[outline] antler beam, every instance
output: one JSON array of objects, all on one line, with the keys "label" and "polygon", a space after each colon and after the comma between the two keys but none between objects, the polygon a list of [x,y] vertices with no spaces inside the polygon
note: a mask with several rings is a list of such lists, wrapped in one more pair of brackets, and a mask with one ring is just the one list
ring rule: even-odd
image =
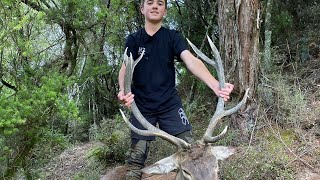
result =
[{"label": "antler beam", "polygon": [[[249,89],[248,87],[245,94],[242,99],[234,108],[227,110],[225,110],[225,106],[223,98],[221,97],[218,98],[218,103],[216,109],[216,110],[210,121],[207,129],[203,137],[202,138],[201,142],[206,143],[211,143],[215,142],[223,137],[223,136],[227,131],[227,126],[223,131],[223,132],[216,136],[212,136],[215,127],[220,120],[224,117],[232,114],[238,111],[242,105],[246,102],[248,95]],[[196,54],[202,59],[209,64],[215,67],[216,71],[217,71],[218,79],[220,84],[220,88],[224,88],[225,86],[225,82],[224,69],[222,63],[221,57],[219,52],[214,44],[211,39],[207,35],[208,41],[212,50],[215,61],[209,58],[205,55],[194,45],[187,39],[188,42]]]},{"label": "antler beam", "polygon": [[[132,130],[136,133],[143,136],[157,136],[162,138],[168,141],[179,148],[179,149],[183,149],[190,148],[191,145],[185,141],[181,139],[171,135],[154,126],[147,121],[143,116],[137,106],[135,102],[134,101],[131,105],[131,110],[133,114],[136,118],[147,130],[142,130],[138,129],[130,123],[121,110],[120,110],[124,120],[127,123],[131,130]],[[135,61],[134,61],[131,53],[130,52],[130,57],[127,56],[127,50],[126,48],[124,55],[124,61],[126,66],[125,77],[125,88],[124,90],[125,94],[131,92],[131,86],[133,74],[134,69],[137,64],[142,58],[144,54],[144,52],[141,54],[139,58]]]}]

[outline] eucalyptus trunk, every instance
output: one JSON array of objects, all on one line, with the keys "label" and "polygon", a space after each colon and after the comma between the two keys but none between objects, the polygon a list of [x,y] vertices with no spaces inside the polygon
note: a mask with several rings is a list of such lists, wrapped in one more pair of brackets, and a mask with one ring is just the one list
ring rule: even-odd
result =
[{"label": "eucalyptus trunk", "polygon": [[241,94],[245,93],[246,88],[250,88],[248,101],[246,105],[242,110],[242,114],[245,118],[241,119],[237,118],[237,126],[243,133],[248,135],[248,132],[253,125],[254,121],[256,105],[254,102],[255,96],[255,90],[257,85],[257,81],[259,58],[259,41],[260,19],[260,4],[259,0],[218,0],[218,22],[220,29],[220,50],[222,58],[224,61],[224,66],[226,70],[226,77],[227,81],[233,83],[235,86],[235,91]]},{"label": "eucalyptus trunk", "polygon": [[272,38],[271,23],[271,18],[272,4],[272,0],[268,0],[267,3],[266,8],[265,25],[265,39],[264,46],[263,61],[262,65],[263,65],[262,69],[266,72],[269,72],[271,69],[271,63],[272,65],[271,58],[271,42]]}]

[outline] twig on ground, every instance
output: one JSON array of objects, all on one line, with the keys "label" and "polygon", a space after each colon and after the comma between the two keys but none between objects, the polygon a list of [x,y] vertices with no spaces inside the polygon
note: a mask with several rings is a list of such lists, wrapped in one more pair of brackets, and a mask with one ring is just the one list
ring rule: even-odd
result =
[{"label": "twig on ground", "polygon": [[[268,121],[268,126],[269,124],[270,128],[275,135],[275,136],[287,149],[294,157],[295,155],[295,160],[299,160],[300,161],[310,168],[312,169],[316,169],[314,167],[304,160],[294,153],[287,145],[282,139],[280,135],[279,136],[279,130],[278,131],[278,132],[275,132],[274,128],[271,125],[270,121]],[[279,128],[278,126],[278,130]]]},{"label": "twig on ground", "polygon": [[294,159],[285,165],[286,168],[289,164],[290,164],[302,157],[304,155],[314,150],[316,148],[311,148],[302,153]]},{"label": "twig on ground", "polygon": [[[259,118],[255,118],[254,126],[253,127],[250,137],[249,143],[245,153],[244,152],[244,156],[248,153],[249,149],[251,146],[252,141],[254,132],[257,122],[257,119]],[[259,106],[258,105],[257,116],[255,117],[258,117],[259,110]]]}]

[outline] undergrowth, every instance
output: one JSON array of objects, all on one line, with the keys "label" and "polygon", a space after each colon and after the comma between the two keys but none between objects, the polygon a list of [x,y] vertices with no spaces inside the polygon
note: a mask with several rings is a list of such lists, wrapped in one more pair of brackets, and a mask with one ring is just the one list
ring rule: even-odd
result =
[{"label": "undergrowth", "polygon": [[89,161],[88,166],[84,167],[86,168],[82,170],[76,174],[71,178],[74,180],[83,180],[100,179],[101,177],[101,172],[105,171],[104,170],[104,166],[106,165],[100,161],[94,158],[91,158]]},{"label": "undergrowth", "polygon": [[[286,66],[291,68],[283,69],[278,67],[274,67],[275,71],[270,74],[264,75],[257,89],[258,102],[260,107],[256,126],[253,130],[250,138],[250,142],[245,142],[238,147],[238,153],[225,162],[221,163],[220,174],[222,179],[290,179],[294,179],[306,169],[312,172],[319,173],[320,152],[318,143],[320,126],[320,114],[319,87],[313,82],[319,82],[319,75],[314,75],[315,72],[319,71],[319,67],[312,65],[308,66],[307,63],[314,63],[312,62],[307,62],[304,64],[295,63]],[[280,54],[274,54],[274,58],[282,57]],[[303,78],[307,71],[309,78]],[[234,136],[231,132],[230,136]]]},{"label": "undergrowth", "polygon": [[[256,124],[251,131],[248,141],[241,141],[241,134],[238,129],[231,126],[225,137],[214,145],[237,146],[238,152],[229,159],[220,163],[220,175],[221,179],[237,179],[241,180],[254,179],[296,179],[297,174],[304,168],[310,168],[315,172],[320,165],[320,151],[316,142],[319,138],[320,126],[319,120],[320,114],[320,90],[309,84],[310,78],[301,78],[302,74],[298,72],[307,72],[302,66],[298,69],[299,64],[295,64],[292,72],[285,71],[281,68],[274,67],[275,71],[264,76],[257,88],[257,101],[259,108]],[[107,120],[102,123],[101,128],[94,133],[93,139],[103,141],[107,145],[102,148],[93,150],[91,153],[110,164],[116,162],[124,164],[130,145],[129,130],[126,124],[123,123],[121,117],[116,117],[115,120]],[[201,139],[215,110],[214,96],[212,99],[198,97],[190,103],[189,102],[184,104],[185,111],[189,120],[193,126],[194,139],[198,140]],[[153,163],[161,159],[174,153],[176,149],[173,145],[159,138],[151,144],[147,164]],[[215,134],[220,133],[226,125],[230,125],[230,118],[226,116],[216,129]],[[283,56],[275,54],[273,58],[279,58]],[[311,77],[317,77],[313,73]]]},{"label": "undergrowth", "polygon": [[122,117],[118,116],[117,116],[113,119],[107,119],[103,120],[101,124],[99,129],[95,130],[95,132],[91,134],[91,139],[100,141],[100,142],[104,143],[104,146],[93,149],[90,153],[91,155],[96,157],[102,161],[109,164],[113,164],[120,163],[124,164],[129,150],[130,140],[130,133],[128,128],[126,124],[123,122]]}]

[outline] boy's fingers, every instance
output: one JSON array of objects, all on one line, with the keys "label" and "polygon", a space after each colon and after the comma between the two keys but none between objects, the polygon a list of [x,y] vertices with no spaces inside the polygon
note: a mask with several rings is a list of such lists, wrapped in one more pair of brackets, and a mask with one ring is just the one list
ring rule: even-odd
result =
[{"label": "boy's fingers", "polygon": [[220,95],[221,99],[222,97],[225,102],[229,100],[230,98],[230,96],[221,96]]},{"label": "boy's fingers", "polygon": [[134,94],[130,93],[131,94],[128,93],[124,98],[122,102],[125,106],[130,107],[131,105],[134,100]]},{"label": "boy's fingers", "polygon": [[127,93],[124,97],[124,99],[126,99],[132,95],[132,93],[131,92]]},{"label": "boy's fingers", "polygon": [[220,93],[220,97],[229,99],[231,97],[229,95],[221,94]]},{"label": "boy's fingers", "polygon": [[229,92],[225,91],[220,91],[219,94],[221,97],[229,96],[231,94]]},{"label": "boy's fingers", "polygon": [[134,98],[134,94],[132,94],[131,92],[127,94],[128,95],[123,96],[123,100],[127,102],[128,101]]},{"label": "boy's fingers", "polygon": [[134,99],[131,100],[126,102],[125,105],[125,107],[126,105],[129,109],[132,103],[133,103]]},{"label": "boy's fingers", "polygon": [[218,95],[222,98],[223,98],[224,101],[228,101],[230,98],[229,93],[222,92]]},{"label": "boy's fingers", "polygon": [[229,88],[222,88],[221,91],[223,92],[227,92],[229,95],[231,93],[233,89]]},{"label": "boy's fingers", "polygon": [[127,103],[129,101],[133,101],[134,97],[134,95],[132,94],[126,99]]},{"label": "boy's fingers", "polygon": [[226,83],[226,87],[232,89],[233,89],[234,85],[229,83]]}]

